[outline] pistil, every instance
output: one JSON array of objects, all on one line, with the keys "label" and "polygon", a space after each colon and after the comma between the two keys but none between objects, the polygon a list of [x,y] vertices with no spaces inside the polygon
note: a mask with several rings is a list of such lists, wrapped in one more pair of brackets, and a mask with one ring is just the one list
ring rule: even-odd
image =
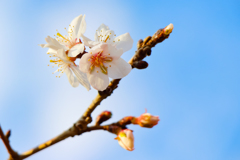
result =
[{"label": "pistil", "polygon": [[99,67],[101,69],[102,73],[107,74],[108,74],[108,69],[106,68],[109,68],[105,66],[104,63],[110,62],[112,61],[112,57],[110,57],[102,56],[103,51],[100,52],[91,57],[88,61],[90,61],[91,65],[90,64],[89,72],[92,73],[94,71],[95,67]]}]

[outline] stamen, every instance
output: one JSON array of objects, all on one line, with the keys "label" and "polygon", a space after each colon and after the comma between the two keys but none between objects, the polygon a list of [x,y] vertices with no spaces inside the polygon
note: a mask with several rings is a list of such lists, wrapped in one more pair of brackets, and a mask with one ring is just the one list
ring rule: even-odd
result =
[{"label": "stamen", "polygon": [[102,73],[107,74],[108,72],[107,73],[107,69],[101,62],[100,68],[102,72]]},{"label": "stamen", "polygon": [[58,36],[62,38],[67,41],[70,41],[67,39],[58,32],[57,35]]},{"label": "stamen", "polygon": [[110,41],[109,35],[108,35],[104,42],[105,42],[109,39]]}]

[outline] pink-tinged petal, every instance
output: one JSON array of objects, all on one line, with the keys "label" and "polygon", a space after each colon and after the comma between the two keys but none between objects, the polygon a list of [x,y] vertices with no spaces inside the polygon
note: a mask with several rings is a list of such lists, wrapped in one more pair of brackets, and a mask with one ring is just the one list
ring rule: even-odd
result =
[{"label": "pink-tinged petal", "polygon": [[64,71],[66,74],[68,78],[69,82],[72,86],[73,87],[78,87],[79,83],[76,77],[75,78],[71,70],[67,67],[66,68]]},{"label": "pink-tinged petal", "polygon": [[79,65],[81,71],[85,73],[89,73],[89,69],[91,64],[90,59],[91,57],[98,53],[102,51],[101,47],[100,49],[99,46],[95,46],[97,47],[92,47],[94,48],[90,49],[88,53],[84,54],[80,60]]},{"label": "pink-tinged petal", "polygon": [[139,117],[137,119],[138,124],[142,127],[151,128],[158,124],[158,123],[160,120],[158,116],[154,116],[148,113],[145,113],[143,114]]},{"label": "pink-tinged petal", "polygon": [[103,56],[112,57],[113,59],[117,59],[120,58],[123,53],[123,50],[122,49],[118,49],[112,45],[111,44],[103,43],[102,45],[101,43],[99,47],[103,49],[103,53],[102,54]]},{"label": "pink-tinged petal", "polygon": [[107,75],[102,73],[100,69],[98,68],[100,67],[95,67],[94,71],[90,74],[88,72],[88,79],[92,87],[99,91],[102,91],[106,89],[109,83],[109,79]]},{"label": "pink-tinged petal", "polygon": [[105,64],[108,66],[108,75],[110,78],[117,79],[122,78],[129,74],[132,69],[131,65],[121,58],[117,59],[119,60],[115,60],[111,62]]},{"label": "pink-tinged petal", "polygon": [[130,35],[129,33],[124,33],[126,34],[123,34],[119,36],[114,39],[116,48],[122,48],[123,50],[123,52],[125,52],[131,49],[133,45],[133,40]]},{"label": "pink-tinged petal", "polygon": [[72,22],[71,22],[68,30],[70,38],[71,36],[72,38],[72,40],[76,40],[75,39],[80,37],[80,35],[84,33],[86,29],[85,14],[84,16],[80,15],[78,17],[74,18]]},{"label": "pink-tinged petal", "polygon": [[75,45],[69,50],[68,55],[70,57],[75,57],[79,54],[84,52],[84,44],[77,44]]},{"label": "pink-tinged petal", "polygon": [[87,73],[89,72],[89,70],[91,63],[89,60],[92,55],[89,53],[84,54],[81,58],[79,63],[79,67],[82,72]]},{"label": "pink-tinged petal", "polygon": [[79,67],[72,65],[71,64],[71,68],[77,79],[79,83],[83,86],[89,91],[91,89],[90,84],[88,81],[88,79],[86,73],[81,72],[79,69]]}]

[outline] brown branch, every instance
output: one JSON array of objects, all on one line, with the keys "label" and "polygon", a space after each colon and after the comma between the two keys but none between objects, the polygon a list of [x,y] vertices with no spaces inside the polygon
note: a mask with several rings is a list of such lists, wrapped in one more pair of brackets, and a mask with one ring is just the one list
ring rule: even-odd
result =
[{"label": "brown branch", "polygon": [[[102,91],[99,91],[97,96],[96,97],[78,121],[70,128],[54,138],[28,151],[27,151],[20,155],[13,151],[6,139],[6,137],[1,135],[3,142],[5,145],[10,155],[10,160],[22,160],[34,154],[55,144],[69,137],[74,137],[75,135],[79,135],[85,132],[87,132],[95,130],[106,130],[112,133],[116,134],[119,130],[120,129],[125,129],[127,124],[131,124],[130,123],[127,119],[123,119],[116,123],[104,126],[97,126],[87,127],[88,124],[92,122],[91,114],[98,105],[105,99],[110,96],[117,87],[121,79],[115,79],[110,82],[110,83],[106,90]],[[142,69],[147,68],[148,64],[144,61],[142,61],[145,57],[150,55],[151,53],[151,48],[155,46],[158,42],[159,43],[168,38],[170,33],[169,30],[165,30],[168,26],[163,29],[158,30],[153,36],[149,36],[143,40],[139,40],[138,44],[138,48],[134,55],[130,60],[128,63],[131,64],[132,68]]]},{"label": "brown branch", "polygon": [[[18,153],[13,150],[9,142],[8,137],[6,137],[10,134],[6,134],[8,135],[6,136],[5,136],[1,127],[0,125],[0,137],[2,140],[10,156],[9,160],[13,159],[18,160],[20,160],[19,157]],[[10,132],[6,132],[8,133],[9,133]]]}]

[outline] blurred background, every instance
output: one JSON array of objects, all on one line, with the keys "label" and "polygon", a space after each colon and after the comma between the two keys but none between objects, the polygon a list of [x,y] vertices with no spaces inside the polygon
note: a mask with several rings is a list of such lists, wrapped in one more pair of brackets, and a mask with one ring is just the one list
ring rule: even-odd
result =
[{"label": "blurred background", "polygon": [[[154,34],[158,29],[163,28],[170,23],[174,23],[174,29],[169,38],[152,49],[152,55],[145,60],[150,64],[146,70],[134,70],[122,80],[118,88],[112,96],[103,101],[99,107],[93,112],[93,118],[103,111],[108,110],[112,111],[113,117],[106,124],[117,121],[126,115],[139,116],[147,108],[149,113],[160,116],[161,120],[158,125],[151,129],[142,128],[130,125],[130,129],[134,130],[135,142],[135,150],[131,152],[127,151],[120,147],[113,134],[103,131],[96,131],[65,140],[28,158],[30,160],[111,160],[134,159],[143,160],[147,159],[166,160],[240,160],[240,87],[240,31],[240,1],[207,0],[195,1],[186,0],[176,1],[140,1],[134,0],[104,1],[61,0],[57,1],[45,0],[38,1],[22,0],[1,0],[0,11],[0,45],[1,49],[0,68],[0,123],[4,131],[12,129],[11,143],[14,149],[21,153],[57,135],[71,126],[82,114],[97,94],[97,90],[86,91],[85,87],[72,88],[64,74],[60,79],[51,74],[56,68],[47,67],[50,59],[46,53],[47,49],[42,48],[37,45],[45,42],[45,37],[55,35],[57,28],[63,35],[65,32],[64,27],[68,27],[73,18],[81,14],[86,14],[87,29],[85,35],[93,39],[96,30],[103,22],[118,35],[129,32],[134,40],[133,48],[124,54],[123,58],[127,61],[133,56],[138,40]],[[5,160],[9,157],[2,143],[0,143],[0,159]]]}]

